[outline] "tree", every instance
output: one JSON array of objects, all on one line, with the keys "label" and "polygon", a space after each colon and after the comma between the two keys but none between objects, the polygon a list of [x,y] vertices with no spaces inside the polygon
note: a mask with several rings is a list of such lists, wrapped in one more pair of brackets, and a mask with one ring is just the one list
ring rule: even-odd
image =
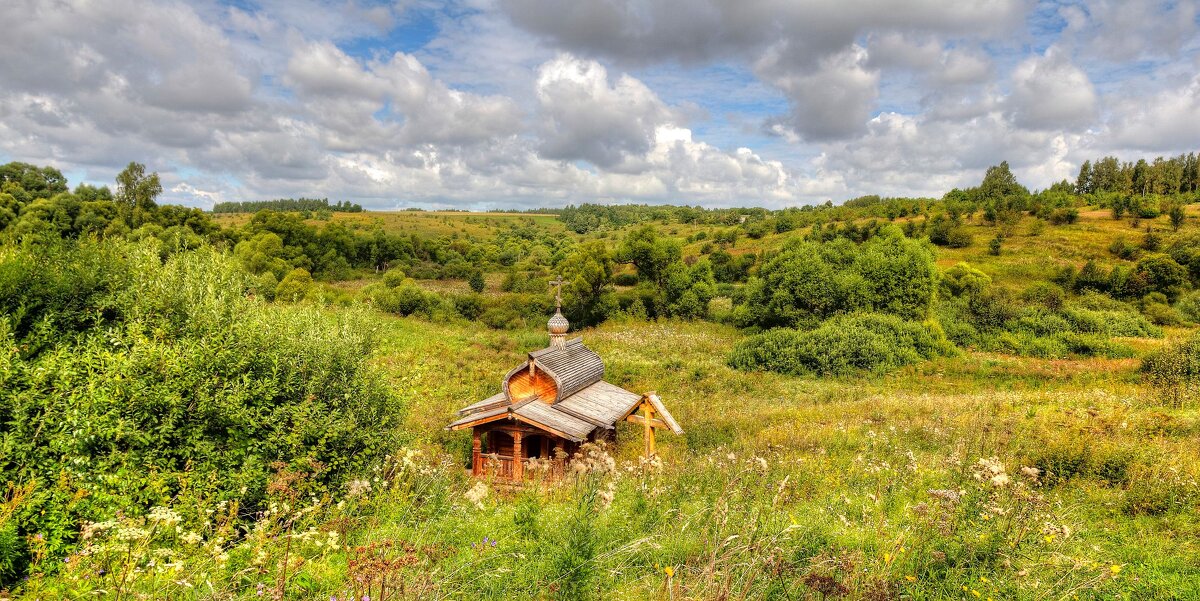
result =
[{"label": "tree", "polygon": [[1028,203],[1029,191],[1017,181],[1010,169],[1007,162],[1003,161],[998,165],[988,169],[980,185],[974,192],[977,201],[985,207],[985,217],[990,221],[997,222],[1009,221],[1009,215],[1025,210]]},{"label": "tree", "polygon": [[275,295],[279,300],[294,301],[303,300],[307,295],[309,290],[312,286],[313,282],[311,275],[308,271],[302,268],[295,268],[285,276],[276,289]]},{"label": "tree", "polygon": [[622,263],[632,263],[637,270],[639,279],[644,282],[651,282],[660,288],[665,284],[669,266],[681,259],[682,252],[679,241],[661,236],[653,225],[646,225],[631,232],[625,237],[615,256],[616,261]]},{"label": "tree", "polygon": [[613,261],[607,249],[602,241],[592,241],[580,245],[560,263],[558,267],[566,283],[563,287],[564,309],[568,318],[573,324],[583,326],[601,323],[616,308],[611,283]]},{"label": "tree", "polygon": [[1171,298],[1175,298],[1188,284],[1188,270],[1166,254],[1148,254],[1137,262],[1134,273],[1145,286],[1145,291],[1161,292]]},{"label": "tree", "polygon": [[481,270],[473,270],[468,279],[468,283],[472,291],[476,293],[482,293],[485,287],[485,282],[483,274]]},{"label": "tree", "polygon": [[1078,195],[1084,195],[1093,192],[1091,160],[1085,160],[1081,167],[1076,181],[1075,190]]},{"label": "tree", "polygon": [[157,173],[152,173],[147,176],[145,172],[145,166],[139,163],[132,162],[116,177],[117,189],[115,200],[121,208],[123,215],[130,227],[138,227],[145,219],[145,214],[151,212],[157,206],[155,200],[162,192],[162,187]]},{"label": "tree", "polygon": [[737,307],[735,317],[743,325],[757,325],[765,328],[807,326],[835,315],[863,310],[887,313],[910,319],[924,319],[928,314],[934,291],[936,273],[931,252],[923,243],[907,238],[894,226],[885,226],[879,234],[859,246],[843,238],[824,243],[806,241],[793,244],[767,261],[761,268],[759,276],[750,280],[746,287],[746,301]]},{"label": "tree", "polygon": [[1173,231],[1178,231],[1183,224],[1186,216],[1182,203],[1176,202],[1171,205],[1169,212],[1170,221]]}]

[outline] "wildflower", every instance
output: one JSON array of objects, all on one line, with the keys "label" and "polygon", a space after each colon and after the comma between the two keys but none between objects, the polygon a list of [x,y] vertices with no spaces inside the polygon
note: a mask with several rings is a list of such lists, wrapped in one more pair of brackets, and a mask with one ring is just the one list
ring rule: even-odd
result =
[{"label": "wildflower", "polygon": [[481,481],[477,481],[473,487],[468,491],[464,495],[467,500],[475,505],[480,509],[484,508],[483,500],[487,497],[489,491],[487,485]]},{"label": "wildflower", "polygon": [[151,509],[147,517],[151,522],[158,523],[168,526],[172,526],[182,521],[181,515],[166,507],[157,506]]},{"label": "wildflower", "polygon": [[354,479],[347,486],[347,495],[352,498],[364,495],[370,492],[371,488],[371,484],[370,481],[363,479]]},{"label": "wildflower", "polygon": [[670,566],[666,566],[663,571],[666,574],[668,578],[672,578],[674,573],[674,569]]},{"label": "wildflower", "polygon": [[1122,569],[1120,565],[1115,564],[1110,567],[1110,571],[1113,575],[1117,575],[1121,570]]},{"label": "wildflower", "polygon": [[917,578],[913,575],[906,575],[905,578],[908,582],[915,582]]}]

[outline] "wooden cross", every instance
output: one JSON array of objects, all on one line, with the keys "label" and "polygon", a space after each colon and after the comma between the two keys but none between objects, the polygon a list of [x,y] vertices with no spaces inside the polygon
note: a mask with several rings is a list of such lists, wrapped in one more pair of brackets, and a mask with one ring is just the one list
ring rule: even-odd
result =
[{"label": "wooden cross", "polygon": [[562,285],[564,281],[560,274],[558,275],[555,280],[550,281],[549,285],[556,287],[556,308],[561,308],[561,291]]}]

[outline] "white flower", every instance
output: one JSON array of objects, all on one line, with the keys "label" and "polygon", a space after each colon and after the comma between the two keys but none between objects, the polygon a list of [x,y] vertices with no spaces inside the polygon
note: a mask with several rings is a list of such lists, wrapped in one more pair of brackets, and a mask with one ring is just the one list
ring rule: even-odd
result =
[{"label": "white flower", "polygon": [[353,497],[361,496],[367,493],[371,490],[371,482],[364,479],[356,479],[348,483],[348,496]]},{"label": "white flower", "polygon": [[473,487],[464,494],[465,498],[470,502],[476,505],[477,508],[482,509],[484,508],[483,501],[489,494],[489,490],[486,484],[481,481],[477,481]]},{"label": "white flower", "polygon": [[171,526],[179,523],[182,519],[180,515],[174,511],[165,507],[157,506],[152,508],[148,515],[148,519],[152,522],[156,523],[160,523],[167,526]]}]

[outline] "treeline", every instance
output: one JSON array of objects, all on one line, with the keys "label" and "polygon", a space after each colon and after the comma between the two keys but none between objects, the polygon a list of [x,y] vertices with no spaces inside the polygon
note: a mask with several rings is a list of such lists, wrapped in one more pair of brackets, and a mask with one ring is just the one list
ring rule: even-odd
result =
[{"label": "treeline", "polygon": [[347,201],[341,201],[331,204],[327,198],[316,199],[312,198],[289,198],[259,201],[221,202],[214,204],[212,213],[249,213],[264,210],[304,212],[316,212],[325,211],[332,212],[357,213],[364,211],[360,205]]},{"label": "treeline", "polygon": [[1122,162],[1116,157],[1104,157],[1094,161],[1088,160],[1082,164],[1074,186],[1076,194],[1082,195],[1107,193],[1127,196],[1132,195],[1169,195],[1194,193],[1200,190],[1200,160],[1194,152],[1169,158],[1157,157],[1151,163],[1143,158],[1135,162]]},{"label": "treeline", "polygon": [[144,165],[132,163],[116,177],[116,190],[81,184],[70,190],[65,177],[56,169],[15,162],[0,166],[0,237],[28,243],[49,243],[88,236],[126,236],[133,239],[154,238],[171,247],[195,248],[205,239],[219,236],[219,229],[201,210],[173,205],[158,205],[156,200],[162,189],[157,174],[146,174]]}]

